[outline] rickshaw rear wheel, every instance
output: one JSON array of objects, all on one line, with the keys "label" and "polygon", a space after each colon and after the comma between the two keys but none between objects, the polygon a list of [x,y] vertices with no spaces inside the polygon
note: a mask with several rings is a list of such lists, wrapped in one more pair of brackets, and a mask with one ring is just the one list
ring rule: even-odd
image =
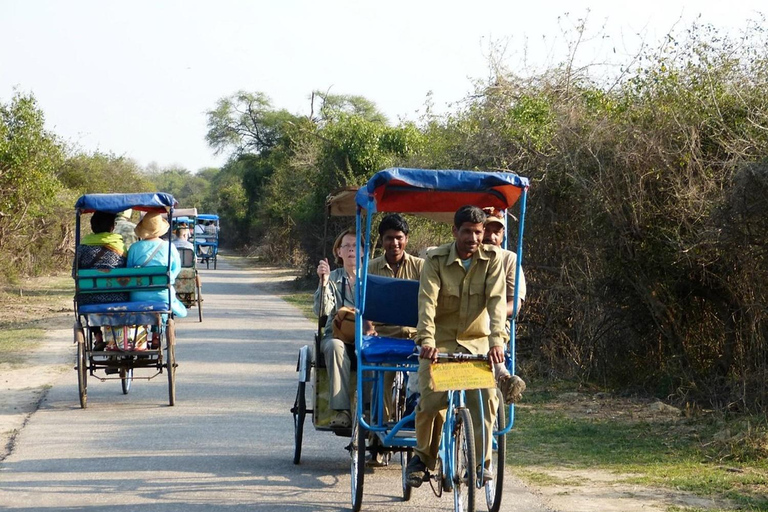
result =
[{"label": "rickshaw rear wheel", "polygon": [[199,322],[203,322],[203,317],[202,302],[203,300],[201,294],[201,286],[198,277],[196,280],[196,299],[198,310]]},{"label": "rickshaw rear wheel", "polygon": [[217,268],[217,256],[215,255],[213,259],[214,261],[214,270],[218,269]]},{"label": "rickshaw rear wheel", "polygon": [[87,356],[85,348],[85,337],[84,332],[79,323],[76,323],[74,330],[75,341],[77,344],[77,364],[79,399],[80,405],[83,409],[87,407]]},{"label": "rickshaw rear wheel", "polygon": [[120,368],[120,374],[122,389],[123,394],[128,394],[130,390],[132,384],[133,376],[133,368]]},{"label": "rickshaw rear wheel", "polygon": [[366,439],[366,433],[364,428],[360,425],[357,417],[356,410],[353,409],[353,418],[352,435],[350,443],[351,467],[351,486],[352,508],[353,512],[359,512],[362,505],[364,478],[365,467]]},{"label": "rickshaw rear wheel", "polygon": [[455,410],[455,420],[453,450],[453,474],[454,512],[475,512],[476,467],[476,460],[472,421],[469,411],[465,408],[460,408]]},{"label": "rickshaw rear wheel", "polygon": [[400,452],[401,472],[401,483],[402,487],[403,501],[409,501],[411,497],[412,492],[412,488],[407,482],[407,475],[406,468],[412,457],[412,449],[408,448]]},{"label": "rickshaw rear wheel", "polygon": [[306,404],[306,382],[299,382],[295,402],[292,411],[294,420],[295,438],[295,445],[293,461],[294,464],[299,464],[301,456],[303,436],[303,431],[304,423],[307,411]]},{"label": "rickshaw rear wheel", "polygon": [[175,376],[176,369],[175,352],[175,323],[173,319],[169,317],[166,328],[166,365],[168,377],[169,401],[169,406],[174,406],[176,399]]},{"label": "rickshaw rear wheel", "polygon": [[[486,503],[489,512],[499,512],[502,500],[505,462],[506,442],[506,435],[496,435],[494,439],[496,443],[496,449],[492,451],[491,464],[491,470],[493,474],[493,479],[485,484]],[[499,431],[505,428],[506,422],[506,407],[501,396],[493,431]],[[500,390],[497,394],[501,395]]]}]

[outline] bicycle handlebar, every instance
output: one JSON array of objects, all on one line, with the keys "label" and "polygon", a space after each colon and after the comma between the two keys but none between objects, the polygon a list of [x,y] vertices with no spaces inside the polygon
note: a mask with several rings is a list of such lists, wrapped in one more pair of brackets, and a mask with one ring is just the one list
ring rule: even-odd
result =
[{"label": "bicycle handlebar", "polygon": [[453,353],[437,353],[438,360],[449,361],[488,361],[488,356],[479,354]]}]

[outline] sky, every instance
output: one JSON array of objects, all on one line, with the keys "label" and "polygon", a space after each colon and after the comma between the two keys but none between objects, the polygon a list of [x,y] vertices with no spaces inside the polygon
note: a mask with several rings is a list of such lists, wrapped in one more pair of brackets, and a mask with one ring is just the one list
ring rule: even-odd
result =
[{"label": "sky", "polygon": [[109,153],[134,159],[142,166],[181,167],[191,171],[224,165],[228,155],[215,155],[205,141],[207,114],[220,99],[241,90],[266,93],[275,108],[309,116],[312,90],[363,96],[374,102],[392,123],[419,118],[429,94],[435,112],[447,112],[473,91],[474,82],[489,78],[493,61],[520,75],[564,61],[572,28],[581,19],[587,19],[587,36],[578,53],[585,62],[627,62],[643,42],[654,44],[670,31],[688,26],[694,19],[734,33],[747,27],[747,21],[768,10],[761,0],[712,1],[646,0],[636,2],[564,0],[517,1],[513,0],[378,0],[0,0],[0,103],[9,103],[16,91],[33,94],[46,117],[46,126],[75,151]]}]

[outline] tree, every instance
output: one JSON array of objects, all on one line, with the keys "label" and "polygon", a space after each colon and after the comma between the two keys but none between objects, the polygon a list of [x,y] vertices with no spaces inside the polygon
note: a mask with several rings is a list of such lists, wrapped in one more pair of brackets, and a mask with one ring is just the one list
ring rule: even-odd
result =
[{"label": "tree", "polygon": [[295,121],[295,116],[284,110],[274,110],[270,99],[264,94],[260,92],[251,93],[240,91],[234,95],[220,99],[214,109],[207,112],[208,122],[208,132],[205,139],[218,155],[229,148],[236,154],[252,153],[261,154],[267,152],[277,144],[283,132],[284,125]]},{"label": "tree", "polygon": [[[5,266],[4,277],[41,270],[41,266],[51,265],[57,254],[61,255],[66,233],[66,227],[62,225],[61,205],[67,202],[71,205],[74,201],[70,195],[66,194],[56,176],[56,170],[63,157],[63,150],[58,138],[44,129],[44,116],[33,95],[16,93],[9,104],[0,103],[0,254]],[[50,237],[50,231],[59,233],[59,239]]]},{"label": "tree", "polygon": [[142,172],[138,164],[132,159],[112,154],[96,152],[91,154],[83,153],[68,157],[56,174],[64,186],[80,194],[93,193],[125,193],[158,190],[155,186]]}]

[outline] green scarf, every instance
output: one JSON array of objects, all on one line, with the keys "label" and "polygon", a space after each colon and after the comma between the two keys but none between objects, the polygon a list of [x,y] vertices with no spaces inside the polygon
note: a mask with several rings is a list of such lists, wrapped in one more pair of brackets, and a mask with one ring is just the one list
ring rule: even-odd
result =
[{"label": "green scarf", "polygon": [[121,234],[113,233],[93,233],[88,235],[87,235],[81,239],[81,244],[89,246],[104,246],[120,255],[125,255],[125,248]]}]

